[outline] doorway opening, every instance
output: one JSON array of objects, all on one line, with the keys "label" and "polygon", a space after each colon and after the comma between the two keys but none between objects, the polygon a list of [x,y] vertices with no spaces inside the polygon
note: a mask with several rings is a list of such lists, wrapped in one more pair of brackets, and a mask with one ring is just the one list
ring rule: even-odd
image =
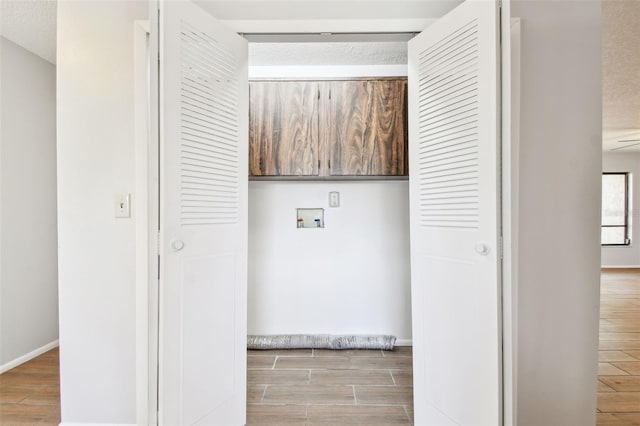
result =
[{"label": "doorway opening", "polygon": [[[185,423],[213,418],[229,423],[239,423],[245,371],[246,320],[244,287],[246,254],[246,237],[246,165],[237,159],[244,159],[244,114],[232,115],[225,107],[243,112],[247,96],[246,40],[215,26],[213,20],[193,5],[174,7],[170,2],[162,15],[166,26],[161,28],[164,41],[160,64],[160,100],[161,182],[161,233],[160,239],[161,267],[160,324],[160,387],[160,401],[166,421]],[[414,90],[409,90],[409,109],[421,106],[420,125],[432,139],[420,137],[420,161],[410,166],[419,171],[420,190],[413,189],[419,196],[420,229],[433,228],[435,233],[426,239],[420,234],[415,258],[436,267],[420,270],[421,285],[428,281],[429,270],[454,279],[435,280],[442,285],[425,290],[421,300],[429,317],[413,323],[432,328],[447,319],[464,317],[451,313],[463,308],[452,303],[452,290],[473,278],[473,265],[483,265],[481,280],[490,286],[476,315],[475,328],[484,332],[463,335],[484,346],[483,357],[474,361],[484,369],[473,386],[484,389],[483,401],[454,392],[462,386],[447,386],[445,409],[455,417],[473,412],[493,423],[500,418],[500,290],[497,231],[499,201],[497,190],[498,100],[499,96],[497,31],[499,27],[497,8],[466,4],[454,11],[412,41],[414,62]],[[461,351],[453,351],[443,332],[421,333],[420,338],[432,337],[431,361],[419,362],[421,381],[436,374],[435,366],[456,364]],[[450,252],[451,246],[432,244],[450,231],[462,236],[462,229],[480,229],[479,198],[487,211],[483,216],[483,232],[467,251]],[[443,202],[451,186],[461,186],[451,202]],[[443,295],[450,307],[444,311],[433,304]],[[441,416],[439,409],[426,408],[426,417]],[[218,385],[202,389],[202,376]],[[477,179],[488,179],[482,193],[478,192]],[[322,231],[330,230],[330,217],[324,216]],[[430,386],[444,385],[444,376],[430,382]],[[207,324],[208,338],[196,333]],[[420,100],[418,95],[429,92],[435,97]],[[216,349],[224,345],[235,349],[224,353]],[[222,106],[221,117],[210,113]],[[214,194],[207,194],[205,187],[215,187]],[[337,252],[343,247],[338,243],[330,247]],[[332,269],[335,274],[345,273],[340,267]],[[477,236],[467,230],[464,234],[471,239]],[[213,56],[221,57],[222,66],[215,62]],[[437,151],[437,158],[422,154]],[[323,319],[326,324],[332,325],[331,316]],[[315,288],[326,288],[327,279]],[[355,191],[345,200],[357,199]],[[334,182],[326,178],[317,185]],[[369,208],[365,214],[378,214]]]},{"label": "doorway opening", "polygon": [[[411,300],[409,250],[409,176],[353,176],[339,178],[314,176],[323,171],[311,168],[306,176],[249,176],[248,335],[301,334],[392,334],[402,346],[394,352],[368,351],[291,350],[287,351],[249,351],[247,377],[248,382],[247,423],[287,418],[320,419],[330,414],[333,419],[372,419],[378,416],[408,423],[413,421],[411,337]],[[250,90],[261,84],[288,85],[289,100],[266,100],[271,105],[278,102],[293,107],[288,120],[278,120],[283,126],[299,124],[298,115],[307,111],[312,118],[328,101],[332,83],[347,84],[365,79],[395,79],[407,81],[407,41],[414,36],[410,34],[244,35],[249,41],[249,72]],[[322,208],[325,227],[316,229],[300,229],[295,225],[297,208]],[[327,133],[328,121],[319,118],[318,129],[306,128],[313,135]],[[258,93],[250,93],[250,136],[252,132],[251,112],[264,105],[253,98]],[[329,193],[339,193],[339,206],[331,207]],[[283,128],[272,131],[297,137],[295,132]],[[406,97],[400,113],[406,122]],[[317,110],[297,106],[308,105],[307,100],[317,106]],[[256,117],[265,117],[264,113],[255,110]],[[305,170],[303,165],[291,170]],[[263,126],[272,130],[271,122]]]}]

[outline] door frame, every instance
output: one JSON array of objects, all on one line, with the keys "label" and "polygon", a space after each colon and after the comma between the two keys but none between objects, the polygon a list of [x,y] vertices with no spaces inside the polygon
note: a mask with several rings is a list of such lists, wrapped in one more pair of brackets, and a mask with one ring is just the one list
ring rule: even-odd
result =
[{"label": "door frame", "polygon": [[[148,75],[139,72],[140,61],[136,55],[136,196],[133,203],[136,223],[136,404],[138,425],[157,424],[158,354],[159,339],[157,270],[158,264],[157,237],[158,221],[159,175],[158,126],[157,66],[150,66]],[[515,399],[517,385],[514,374],[516,366],[516,340],[515,331],[517,284],[517,232],[517,203],[518,161],[518,133],[519,111],[518,107],[519,35],[519,20],[510,18],[510,0],[502,0],[501,27],[501,66],[502,210],[503,245],[502,280],[503,396],[503,421],[505,426],[512,425],[515,418]],[[321,32],[349,33],[420,32],[437,19],[385,19],[329,20],[221,20],[219,21],[240,34],[316,33]],[[134,30],[136,35],[135,54],[139,56],[151,27],[157,28],[157,13],[151,5],[149,21],[135,21]],[[146,111],[150,112],[148,129],[146,133],[139,120],[146,120]],[[155,40],[151,36],[148,50],[153,53]],[[142,85],[149,84],[149,91],[141,90]]]},{"label": "door frame", "polygon": [[157,403],[158,375],[157,369],[159,328],[158,315],[158,271],[159,187],[159,148],[156,123],[157,111],[157,72],[151,57],[152,48],[151,25],[150,20],[136,20],[134,24],[134,73],[135,85],[134,102],[135,120],[135,195],[132,201],[135,224],[136,283],[135,287],[136,325],[136,424],[141,425],[157,424]]}]

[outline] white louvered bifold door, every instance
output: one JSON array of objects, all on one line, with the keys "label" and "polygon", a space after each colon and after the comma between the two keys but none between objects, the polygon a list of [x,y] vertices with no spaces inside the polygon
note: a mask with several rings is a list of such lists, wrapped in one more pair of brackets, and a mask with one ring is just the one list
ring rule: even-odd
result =
[{"label": "white louvered bifold door", "polygon": [[501,347],[499,213],[499,139],[498,10],[496,2],[491,0],[468,0],[409,42],[409,123],[411,250],[413,319],[415,424],[423,426],[476,425],[496,426],[501,424]]},{"label": "white louvered bifold door", "polygon": [[188,1],[168,1],[160,3],[160,218],[161,227],[159,420],[161,425],[244,425],[246,416],[246,343],[248,116],[247,44],[244,39],[226,28],[200,8]]}]

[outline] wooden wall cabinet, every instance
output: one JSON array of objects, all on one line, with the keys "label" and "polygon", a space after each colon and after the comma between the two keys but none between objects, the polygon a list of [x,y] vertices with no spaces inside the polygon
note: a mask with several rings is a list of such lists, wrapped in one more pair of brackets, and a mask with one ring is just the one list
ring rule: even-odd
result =
[{"label": "wooden wall cabinet", "polygon": [[311,81],[281,81],[275,82],[250,82],[249,123],[249,176],[317,176],[319,169],[319,83]]},{"label": "wooden wall cabinet", "polygon": [[387,79],[382,80],[336,81],[330,83],[330,111],[328,128],[330,148],[330,159],[329,176],[406,176],[408,169],[407,142],[408,138],[407,119],[407,79]]},{"label": "wooden wall cabinet", "polygon": [[249,166],[250,176],[346,177],[351,176],[408,176],[407,138],[407,78],[365,79],[325,81],[250,81],[250,111],[249,122],[250,162]]}]

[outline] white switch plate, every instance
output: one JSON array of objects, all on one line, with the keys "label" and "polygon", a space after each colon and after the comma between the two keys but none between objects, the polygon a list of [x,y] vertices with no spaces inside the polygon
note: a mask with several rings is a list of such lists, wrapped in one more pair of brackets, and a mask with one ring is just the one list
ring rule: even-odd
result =
[{"label": "white switch plate", "polygon": [[130,217],[130,194],[114,194],[114,216],[117,218],[126,218]]},{"label": "white switch plate", "polygon": [[335,191],[329,193],[329,206],[332,207],[339,207],[340,203],[340,196],[339,192]]}]

